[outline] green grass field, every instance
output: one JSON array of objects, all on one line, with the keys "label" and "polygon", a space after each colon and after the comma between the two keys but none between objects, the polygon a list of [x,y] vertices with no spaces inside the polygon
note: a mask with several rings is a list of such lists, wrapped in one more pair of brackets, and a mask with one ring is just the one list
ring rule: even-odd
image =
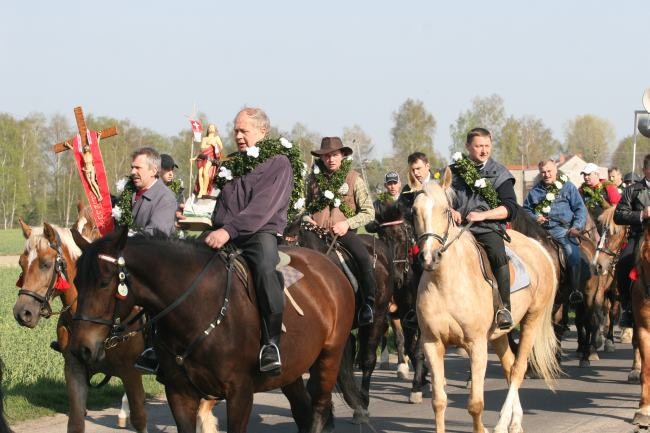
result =
[{"label": "green grass field", "polygon": [[[19,273],[18,267],[0,267],[0,357],[4,363],[4,379],[2,385],[5,396],[5,406],[10,425],[28,419],[59,413],[68,413],[68,402],[63,373],[63,357],[49,348],[49,343],[55,339],[56,318],[40,321],[36,329],[21,328],[14,319],[12,311],[17,295],[16,281]],[[91,389],[89,393],[88,407],[94,409],[119,405],[123,391],[120,379],[113,378],[109,384],[100,389]],[[145,376],[145,386],[148,396],[157,396],[163,394],[163,387],[155,381],[152,376]],[[102,375],[97,375],[95,381],[101,380]],[[61,305],[57,299],[54,305]]]},{"label": "green grass field", "polygon": [[18,255],[22,253],[24,246],[25,241],[21,229],[10,229],[6,230],[0,230],[0,255]]}]

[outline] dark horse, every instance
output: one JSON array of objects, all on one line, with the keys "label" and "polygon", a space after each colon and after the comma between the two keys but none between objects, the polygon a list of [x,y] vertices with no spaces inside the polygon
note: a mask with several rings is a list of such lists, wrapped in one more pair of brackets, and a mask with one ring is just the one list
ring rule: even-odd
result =
[{"label": "dark horse", "polygon": [[[366,423],[369,419],[368,407],[369,403],[369,393],[371,377],[377,362],[377,350],[386,329],[386,317],[393,290],[392,254],[388,246],[382,241],[373,236],[365,235],[358,235],[371,256],[377,285],[376,289],[374,322],[370,325],[358,328],[359,365],[362,371],[361,390],[363,398],[362,407],[354,407],[353,423]],[[330,249],[332,238],[325,230],[308,223],[303,223],[300,217],[292,222],[285,232],[285,239],[292,236],[297,245],[325,253]],[[342,265],[336,251],[329,251],[329,259],[339,267]],[[346,259],[346,265],[351,273],[355,273],[356,264]],[[361,300],[357,297],[356,304],[358,309]],[[354,326],[356,327],[356,313]]]},{"label": "dark horse", "polygon": [[[89,387],[89,378],[96,373],[104,373],[106,377],[115,376],[122,380],[128,399],[128,408],[123,398],[121,414],[118,418],[118,426],[126,427],[129,410],[131,423],[138,432],[146,432],[145,392],[143,387],[141,373],[132,366],[144,346],[142,336],[138,335],[125,344],[121,345],[108,353],[106,357],[95,363],[84,365],[74,356],[68,350],[72,318],[77,308],[77,287],[72,283],[77,271],[76,261],[81,253],[73,238],[72,232],[81,231],[88,240],[100,237],[88,208],[80,207],[78,220],[73,231],[45,223],[42,229],[30,226],[20,221],[23,233],[26,240],[24,250],[19,259],[22,273],[18,285],[20,289],[13,311],[19,325],[34,329],[42,317],[47,318],[58,314],[57,333],[57,349],[62,352],[64,359],[64,372],[69,404],[68,432],[84,432],[86,404]],[[58,274],[66,274],[71,287],[59,290],[55,288]],[[57,312],[53,312],[53,303],[56,297],[60,297],[63,307]]]},{"label": "dark horse", "polygon": [[[258,373],[258,356],[260,345],[260,318],[250,272],[242,271],[236,260],[237,252],[224,250],[214,251],[199,241],[178,241],[141,237],[127,238],[127,231],[123,228],[89,245],[76,236],[83,250],[75,281],[80,290],[79,305],[71,339],[72,350],[83,362],[94,362],[106,356],[107,337],[121,338],[117,325],[134,305],[141,305],[150,315],[149,323],[156,323],[155,348],[164,377],[166,395],[179,432],[195,432],[197,410],[201,398],[225,399],[227,408],[227,432],[245,433],[253,403],[253,394],[280,387],[290,402],[291,410],[300,432],[332,431],[333,427],[331,392],[340,373],[339,383],[345,396],[348,386],[350,396],[360,397],[353,378],[351,357],[344,356],[354,315],[354,293],[345,276],[324,256],[316,252],[300,248],[281,249],[291,257],[291,266],[305,276],[289,287],[283,321],[287,331],[281,336],[282,373],[274,377]],[[306,389],[301,375],[308,371],[310,375]]]},{"label": "dark horse", "polygon": [[422,387],[427,384],[426,377],[428,372],[422,348],[419,342],[420,331],[418,327],[415,312],[418,285],[422,274],[422,267],[416,257],[417,251],[413,249],[416,244],[415,233],[412,222],[406,216],[408,212],[400,202],[384,207],[380,214],[376,214],[376,220],[378,224],[378,236],[391,247],[393,258],[394,285],[393,298],[397,306],[397,314],[404,327],[405,350],[414,368],[414,373],[409,403],[422,403]]}]

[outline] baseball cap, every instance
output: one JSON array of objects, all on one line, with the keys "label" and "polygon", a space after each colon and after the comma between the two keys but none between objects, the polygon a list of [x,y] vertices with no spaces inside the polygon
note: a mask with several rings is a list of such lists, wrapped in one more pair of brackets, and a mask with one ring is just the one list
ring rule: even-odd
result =
[{"label": "baseball cap", "polygon": [[583,169],[580,174],[589,174],[600,171],[598,166],[596,164],[592,163],[588,163]]},{"label": "baseball cap", "polygon": [[385,183],[389,183],[394,182],[396,183],[400,181],[398,173],[393,171],[389,171],[391,172],[386,173],[385,178]]},{"label": "baseball cap", "polygon": [[626,183],[632,183],[637,182],[642,180],[641,176],[635,173],[631,173],[631,172],[624,175],[623,181]]},{"label": "baseball cap", "polygon": [[161,159],[161,167],[166,170],[173,170],[174,168],[178,168],[178,167],[175,163],[173,157],[167,154],[162,154],[160,155]]}]

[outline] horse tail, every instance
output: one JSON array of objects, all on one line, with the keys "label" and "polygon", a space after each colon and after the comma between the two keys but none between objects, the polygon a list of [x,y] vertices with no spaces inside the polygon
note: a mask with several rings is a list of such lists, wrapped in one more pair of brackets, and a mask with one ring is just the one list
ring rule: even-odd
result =
[{"label": "horse tail", "polygon": [[355,411],[363,409],[363,397],[360,388],[355,379],[353,367],[355,356],[355,347],[354,336],[351,334],[347,341],[341,361],[337,381],[337,385],[347,405]]},{"label": "horse tail", "polygon": [[553,309],[553,302],[557,285],[555,282],[555,286],[547,301],[539,326],[531,352],[530,359],[530,363],[533,368],[545,382],[550,389],[554,391],[555,379],[561,375],[562,371],[556,356],[558,349],[558,341],[555,334],[552,321]]}]

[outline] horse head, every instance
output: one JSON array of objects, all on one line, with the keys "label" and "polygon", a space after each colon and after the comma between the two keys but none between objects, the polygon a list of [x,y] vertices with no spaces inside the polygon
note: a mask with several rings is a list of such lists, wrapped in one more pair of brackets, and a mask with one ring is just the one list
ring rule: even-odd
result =
[{"label": "horse head", "polygon": [[605,275],[611,270],[618,260],[619,255],[626,239],[627,230],[626,226],[617,225],[614,221],[614,217],[615,207],[611,207],[604,210],[602,214],[599,218],[599,221],[603,227],[591,265],[593,273],[597,275]]},{"label": "horse head", "polygon": [[415,200],[413,206],[413,216],[415,231],[418,237],[419,259],[424,269],[428,271],[434,271],[440,264],[450,229],[453,225],[450,215],[450,199],[452,174],[448,167],[444,172],[442,186],[435,182],[427,182],[423,188],[424,193],[419,195]]},{"label": "horse head", "polygon": [[133,300],[131,296],[124,296],[123,302],[118,302],[118,285],[127,277],[121,278],[126,271],[120,258],[128,237],[128,227],[123,227],[90,244],[78,233],[73,231],[74,240],[83,252],[77,263],[77,272],[74,283],[78,291],[78,304],[72,327],[70,346],[72,352],[85,363],[92,363],[103,360],[105,356],[104,342],[116,323],[116,318],[125,317],[133,306]]},{"label": "horse head", "polygon": [[53,313],[50,304],[53,298],[62,294],[69,289],[69,280],[74,272],[74,261],[80,256],[81,251],[74,243],[70,230],[45,223],[42,228],[33,228],[20,219],[19,220],[26,241],[24,250],[19,259],[21,274],[16,285],[20,288],[18,298],[13,309],[14,317],[20,325],[33,328],[37,325],[40,317],[48,317]]}]

